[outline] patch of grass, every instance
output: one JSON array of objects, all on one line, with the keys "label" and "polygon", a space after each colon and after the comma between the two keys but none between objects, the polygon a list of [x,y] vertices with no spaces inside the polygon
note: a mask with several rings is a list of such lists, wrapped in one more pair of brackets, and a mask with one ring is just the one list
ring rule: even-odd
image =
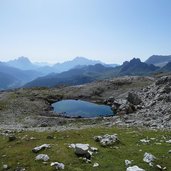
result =
[{"label": "patch of grass", "polygon": [[[171,171],[171,154],[168,154],[168,151],[171,150],[171,145],[164,141],[171,139],[171,132],[153,131],[123,128],[110,128],[100,127],[96,128],[92,128],[80,130],[72,130],[60,132],[26,132],[16,133],[17,140],[9,143],[7,137],[3,136],[0,136],[0,165],[4,164],[8,164],[13,171],[17,166],[23,167],[30,171],[51,171],[55,169],[50,166],[50,162],[56,161],[65,163],[65,170],[70,171],[87,171],[85,170],[94,171],[126,171],[125,162],[124,164],[125,159],[133,160],[133,164],[137,165],[147,171],[157,171],[157,167],[150,167],[147,163],[143,162],[143,156],[145,152],[151,153],[157,157],[156,164],[167,167],[167,171]],[[97,147],[99,151],[92,159],[92,164],[87,164],[81,160],[74,154],[73,149],[68,148],[69,143],[88,143],[92,146]],[[112,134],[117,133],[119,138],[121,142],[120,143],[110,147],[103,147],[98,143],[94,141],[93,137],[97,135]],[[46,149],[38,153],[49,154],[50,160],[46,165],[39,161],[35,161],[36,154],[32,152],[32,148],[45,143],[51,144],[52,147],[50,149]],[[147,138],[155,138],[155,140],[151,140],[149,144],[144,144],[140,143],[140,139]],[[94,168],[92,167],[95,162],[99,163],[100,167]],[[56,138],[53,139],[47,139],[48,134]],[[37,140],[31,140],[30,137],[35,137]],[[162,144],[155,144],[160,143]]]},{"label": "patch of grass", "polygon": [[7,105],[7,102],[5,101],[0,101],[0,111],[6,109]]}]

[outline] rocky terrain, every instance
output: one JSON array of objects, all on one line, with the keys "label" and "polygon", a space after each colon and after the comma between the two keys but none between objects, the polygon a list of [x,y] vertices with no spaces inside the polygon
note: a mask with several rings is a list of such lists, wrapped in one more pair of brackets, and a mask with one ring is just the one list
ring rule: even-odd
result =
[{"label": "rocky terrain", "polygon": [[[88,119],[82,119],[66,118],[61,117],[52,111],[51,103],[58,101],[62,99],[80,99],[98,103],[104,103],[113,96],[117,98],[122,98],[122,99],[126,98],[129,91],[139,89],[152,83],[154,79],[150,77],[123,77],[121,78],[117,78],[109,80],[99,81],[91,83],[85,85],[65,87],[47,88],[18,89],[10,91],[5,91],[0,93],[0,122],[1,128],[5,127],[12,128],[18,128],[47,127],[52,127],[63,126],[63,125],[67,126],[72,123],[75,125],[75,121],[77,124],[83,122],[84,126]],[[120,116],[115,116],[111,118],[105,118],[89,119],[91,122],[87,122],[91,125],[96,119],[96,123],[100,122],[106,122],[110,121],[113,122],[113,118],[120,118]]]},{"label": "rocky terrain", "polygon": [[125,99],[117,99],[110,97],[106,102],[111,105],[112,105],[112,109],[116,111],[118,115],[124,115],[118,119],[118,124],[128,123],[129,125],[134,126],[143,126],[153,128],[171,128],[171,76],[163,76],[152,84],[140,90],[136,91],[135,90],[128,92],[127,98]]},{"label": "rocky terrain", "polygon": [[165,170],[170,171],[171,167],[170,159],[171,157],[170,145],[171,141],[171,135],[169,131],[165,131],[145,130],[141,128],[131,129],[133,128],[124,128],[100,126],[95,126],[97,127],[76,130],[54,131],[50,130],[42,132],[18,130],[0,130],[0,170],[19,171],[33,171],[37,170],[48,171],[60,170],[75,171],[82,171],[89,170],[93,171],[97,170],[102,171],[155,171],[163,171]]},{"label": "rocky terrain", "polygon": [[[0,96],[0,170],[30,171],[39,170],[46,171],[57,170],[80,171],[88,170],[111,171],[125,170],[128,171],[170,171],[171,167],[170,162],[170,150],[171,136],[170,132],[171,124],[171,76],[153,77],[120,77],[108,80],[99,81],[83,85],[66,87],[62,86],[54,88],[43,88],[19,89],[8,91],[1,91]],[[116,115],[110,117],[88,118],[71,118],[63,117],[54,112],[51,106],[52,103],[62,99],[80,99],[110,105]]]},{"label": "rocky terrain", "polygon": [[[52,89],[44,88],[22,89],[18,89],[11,91],[5,91],[0,93],[1,128],[6,127],[30,128],[37,127],[49,127],[66,126],[73,123],[74,126],[81,122],[85,126],[87,120],[91,120],[90,125],[96,120],[96,124],[103,124],[107,123],[112,125],[141,126],[153,128],[171,128],[171,108],[170,104],[171,100],[171,76],[164,76],[160,78],[144,77],[123,77],[91,83],[85,85],[65,87],[57,87]],[[64,118],[53,112],[51,105],[51,103],[62,99],[80,99],[98,103],[102,103],[110,105],[116,114],[112,117],[90,119],[86,119]]]}]

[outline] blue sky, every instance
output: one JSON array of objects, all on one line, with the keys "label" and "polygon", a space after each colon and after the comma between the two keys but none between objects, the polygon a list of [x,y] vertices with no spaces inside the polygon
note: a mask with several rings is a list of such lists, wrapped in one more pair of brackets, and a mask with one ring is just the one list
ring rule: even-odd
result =
[{"label": "blue sky", "polygon": [[171,54],[171,0],[0,0],[0,60],[2,61],[12,59],[21,56],[27,56],[33,61],[61,62],[72,59],[77,56],[82,56],[93,59],[101,60],[108,63],[121,63],[134,57],[140,57],[143,61],[153,54],[159,54],[166,55]]}]

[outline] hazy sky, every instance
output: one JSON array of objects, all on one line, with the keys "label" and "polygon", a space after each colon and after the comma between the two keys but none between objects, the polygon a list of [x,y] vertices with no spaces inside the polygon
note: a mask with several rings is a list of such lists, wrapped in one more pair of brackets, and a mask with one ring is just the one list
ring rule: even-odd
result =
[{"label": "hazy sky", "polygon": [[148,57],[154,54],[171,54],[171,0],[0,0],[0,60],[2,61],[12,59],[21,56],[27,56],[33,61],[61,62],[64,61],[69,60],[77,56],[82,56],[103,61],[109,63],[121,63],[134,57],[138,57],[144,60]]}]

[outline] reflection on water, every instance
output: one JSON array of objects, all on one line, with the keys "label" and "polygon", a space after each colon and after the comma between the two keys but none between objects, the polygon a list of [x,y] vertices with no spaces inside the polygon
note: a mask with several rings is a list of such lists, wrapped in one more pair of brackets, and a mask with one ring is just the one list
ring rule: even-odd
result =
[{"label": "reflection on water", "polygon": [[113,111],[111,110],[110,106],[105,105],[101,105],[80,100],[63,100],[52,104],[54,111],[65,116],[76,117],[93,117],[104,116],[108,116],[113,115]]}]

